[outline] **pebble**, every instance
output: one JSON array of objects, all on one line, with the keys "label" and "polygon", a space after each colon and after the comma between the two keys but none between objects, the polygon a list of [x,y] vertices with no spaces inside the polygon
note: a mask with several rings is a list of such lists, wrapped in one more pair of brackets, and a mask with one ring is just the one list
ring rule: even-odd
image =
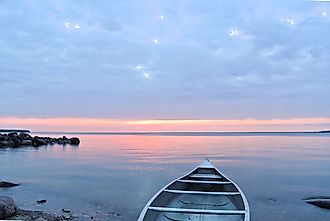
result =
[{"label": "pebble", "polygon": [[48,201],[43,199],[41,200],[37,200],[36,203],[39,204],[43,204],[47,202]]},{"label": "pebble", "polygon": [[69,209],[62,208],[64,209],[61,210],[65,213],[70,213],[72,211]]}]

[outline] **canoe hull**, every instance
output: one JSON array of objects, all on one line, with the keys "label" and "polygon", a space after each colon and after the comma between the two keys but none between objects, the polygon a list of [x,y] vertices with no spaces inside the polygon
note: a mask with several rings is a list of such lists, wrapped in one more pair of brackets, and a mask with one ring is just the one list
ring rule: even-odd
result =
[{"label": "canoe hull", "polygon": [[187,174],[175,180],[167,185],[163,188],[151,198],[139,216],[138,221],[201,221],[199,220],[208,221],[222,220],[225,221],[250,221],[250,213],[248,203],[246,197],[239,187],[225,176],[207,160]]}]

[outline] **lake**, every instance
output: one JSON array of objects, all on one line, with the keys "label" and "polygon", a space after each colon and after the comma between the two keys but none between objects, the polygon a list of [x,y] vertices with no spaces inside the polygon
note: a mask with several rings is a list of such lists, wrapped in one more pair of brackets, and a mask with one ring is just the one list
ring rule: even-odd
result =
[{"label": "lake", "polygon": [[[322,221],[330,221],[330,211],[318,208],[305,203],[302,199],[311,196],[330,196],[330,134],[276,133],[256,134],[252,133],[186,134],[175,133],[170,134],[50,134],[43,133],[37,135],[56,137],[64,135],[69,137],[78,136],[82,143],[78,146],[62,146],[56,145],[36,148],[30,147],[18,149],[0,149],[0,180],[22,183],[21,186],[9,189],[0,189],[0,195],[10,196],[14,198],[19,207],[27,209],[39,209],[51,213],[61,214],[61,208],[68,208],[78,215],[80,220],[90,220],[90,215],[96,220],[135,221],[148,200],[163,186],[174,179],[185,174],[191,170],[207,157],[216,166],[231,179],[238,184],[247,196],[250,205],[252,221],[278,221],[282,220],[299,221],[315,220]],[[46,199],[48,203],[37,205],[36,200]]]}]

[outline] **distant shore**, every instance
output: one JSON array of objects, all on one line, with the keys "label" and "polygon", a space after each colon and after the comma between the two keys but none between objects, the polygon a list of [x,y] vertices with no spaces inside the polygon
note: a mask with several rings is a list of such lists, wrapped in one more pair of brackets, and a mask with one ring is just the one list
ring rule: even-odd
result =
[{"label": "distant shore", "polygon": [[50,131],[32,131],[25,129],[0,129],[0,133],[10,133],[14,132],[19,133],[26,133],[49,134],[89,134],[120,135],[174,135],[176,134],[181,135],[200,135],[235,134],[241,135],[244,134],[264,134],[268,135],[273,134],[290,134],[288,133],[295,134],[318,134],[330,133],[330,130],[310,131],[129,131],[125,132],[115,131],[107,131],[91,132],[85,131],[87,132],[77,131],[79,132],[71,131],[58,131],[54,132]]},{"label": "distant shore", "polygon": [[318,133],[330,133],[330,130],[325,130],[317,132]]},{"label": "distant shore", "polygon": [[31,133],[31,131],[30,130],[22,129],[0,129],[0,133],[8,133],[12,132],[23,133]]},{"label": "distant shore", "polygon": [[323,131],[313,131],[291,132],[263,132],[226,132],[204,131],[188,131],[190,132],[179,131],[149,132],[150,131],[140,132],[136,132],[132,131],[126,132],[74,132],[70,131],[62,132],[35,132],[41,134],[55,134],[53,135],[59,134],[90,135],[123,135],[123,136],[127,135],[150,136],[271,136],[284,135],[291,136],[307,135],[330,134],[330,130],[325,130]]}]

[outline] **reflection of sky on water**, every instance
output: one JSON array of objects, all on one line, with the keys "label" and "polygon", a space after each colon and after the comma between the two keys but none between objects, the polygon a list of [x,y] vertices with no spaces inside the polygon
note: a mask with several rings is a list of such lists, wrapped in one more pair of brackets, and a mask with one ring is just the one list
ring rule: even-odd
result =
[{"label": "reflection of sky on water", "polygon": [[[134,220],[148,199],[160,188],[173,179],[188,172],[205,157],[209,157],[216,166],[241,186],[249,199],[253,220],[313,220],[316,215],[320,221],[330,219],[330,213],[306,204],[301,199],[307,196],[316,195],[330,195],[329,185],[330,181],[330,152],[329,148],[330,136],[214,136],[210,137],[200,136],[151,136],[79,135],[82,141],[79,147],[62,146],[44,147],[38,149],[30,148],[5,151],[0,151],[1,173],[1,179],[22,183],[21,187],[5,190],[0,190],[0,195],[13,196],[20,206],[27,208],[37,208],[59,213],[61,208],[70,208],[77,213],[81,214],[85,212],[92,214],[96,217],[106,217],[112,220]],[[47,199],[47,204],[38,206],[33,203],[39,199]],[[112,215],[113,212],[121,214],[121,216]]]}]

